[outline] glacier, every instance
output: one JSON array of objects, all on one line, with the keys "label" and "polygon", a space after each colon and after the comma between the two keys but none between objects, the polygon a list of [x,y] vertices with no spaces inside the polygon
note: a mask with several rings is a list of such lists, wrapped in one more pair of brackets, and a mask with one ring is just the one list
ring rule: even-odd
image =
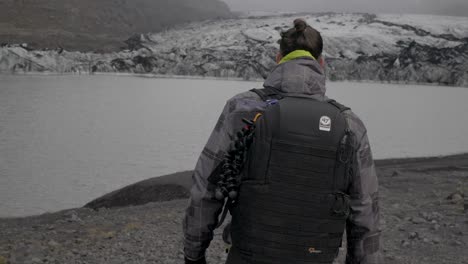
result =
[{"label": "glacier", "polygon": [[205,21],[188,24],[161,32],[134,35],[126,41],[127,48],[115,53],[73,52],[61,49],[51,50],[29,50],[27,44],[15,45],[1,45],[0,50],[0,72],[9,74],[30,73],[88,74],[99,73],[116,73],[181,76],[195,76],[233,79],[256,80],[265,78],[275,65],[274,59],[278,49],[279,32],[290,28],[294,18],[301,17],[321,32],[324,39],[324,56],[327,64],[326,73],[329,81],[346,80],[433,84],[468,87],[468,17],[417,15],[323,13],[309,14],[265,14],[258,15],[247,15],[234,19]]}]

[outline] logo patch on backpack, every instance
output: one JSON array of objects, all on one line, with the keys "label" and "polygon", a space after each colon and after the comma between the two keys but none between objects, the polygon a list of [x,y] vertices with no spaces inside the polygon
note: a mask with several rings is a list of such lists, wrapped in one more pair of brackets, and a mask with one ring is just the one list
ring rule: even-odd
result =
[{"label": "logo patch on backpack", "polygon": [[331,125],[332,121],[330,117],[326,116],[322,116],[320,119],[319,127],[320,131],[325,131],[330,132],[331,130]]}]

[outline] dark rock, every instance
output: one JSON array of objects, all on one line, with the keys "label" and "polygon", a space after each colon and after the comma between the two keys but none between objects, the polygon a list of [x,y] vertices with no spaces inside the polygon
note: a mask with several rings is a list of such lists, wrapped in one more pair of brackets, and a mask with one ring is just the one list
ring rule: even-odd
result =
[{"label": "dark rock", "polygon": [[143,43],[145,39],[143,34],[135,34],[133,35],[125,41],[124,41],[127,45],[130,50],[136,50],[140,49],[144,47]]},{"label": "dark rock", "polygon": [[104,238],[106,239],[110,239],[114,238],[115,234],[115,232],[108,232],[104,234]]},{"label": "dark rock", "polygon": [[413,217],[412,219],[411,217],[411,222],[414,224],[421,224],[426,222],[423,218],[419,217]]},{"label": "dark rock", "polygon": [[79,218],[78,215],[74,212],[70,214],[70,218],[66,220],[69,222],[76,222],[81,223],[83,222],[82,219]]},{"label": "dark rock", "polygon": [[411,232],[410,234],[409,232],[408,238],[411,239],[418,239],[420,238],[418,232]]},{"label": "dark rock", "polygon": [[139,55],[135,57],[132,60],[135,65],[141,65],[143,68],[145,73],[149,73],[152,72],[155,67],[157,67],[157,59],[154,57],[144,57]]},{"label": "dark rock", "polygon": [[111,66],[119,72],[129,72],[133,66],[134,65],[129,65],[127,61],[123,59],[119,58],[111,61]]},{"label": "dark rock", "polygon": [[431,228],[432,230],[437,231],[442,227],[438,224],[434,224]]},{"label": "dark rock", "polygon": [[411,246],[411,243],[405,240],[401,241],[401,246],[405,248],[407,248]]},{"label": "dark rock", "polygon": [[36,257],[31,259],[31,263],[36,264],[42,263],[42,260],[39,258]]},{"label": "dark rock", "polygon": [[461,241],[455,240],[449,243],[453,246],[462,246],[463,244]]},{"label": "dark rock", "polygon": [[430,215],[426,212],[420,212],[419,215],[423,218],[428,221],[432,220],[431,218],[430,220]]},{"label": "dark rock", "polygon": [[460,203],[464,200],[463,195],[462,193],[457,191],[458,192],[455,192],[451,194],[447,197],[447,201],[448,199],[451,203],[455,204]]},{"label": "dark rock", "polygon": [[50,240],[48,243],[49,246],[52,247],[56,247],[60,246],[60,244],[53,240]]},{"label": "dark rock", "polygon": [[189,197],[189,190],[191,186],[191,171],[187,171],[160,177],[157,177],[142,181],[115,191],[96,199],[85,205],[85,207],[96,210],[100,208],[104,208],[123,207],[133,205],[140,205],[152,202],[168,201],[178,199],[184,199]]},{"label": "dark rock", "polygon": [[439,221],[443,219],[444,217],[441,213],[435,212],[431,212],[429,216],[429,219],[426,220],[434,220]]}]

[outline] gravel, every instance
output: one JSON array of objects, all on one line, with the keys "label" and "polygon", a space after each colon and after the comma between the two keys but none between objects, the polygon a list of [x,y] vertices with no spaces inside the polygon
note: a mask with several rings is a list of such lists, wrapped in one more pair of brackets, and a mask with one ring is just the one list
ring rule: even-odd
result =
[{"label": "gravel", "polygon": [[[188,201],[183,199],[169,201],[154,202],[143,205],[94,210],[89,208],[80,208],[26,218],[0,219],[0,264],[56,263],[61,264],[142,263],[183,263],[183,244],[182,221]],[[387,264],[425,264],[429,263],[468,264],[468,255],[466,251],[468,244],[468,219],[462,203],[454,203],[446,198],[460,188],[459,183],[468,180],[468,170],[437,170],[424,170],[421,163],[417,163],[418,170],[414,170],[414,165],[380,164],[379,170],[382,229],[382,256]],[[222,241],[222,229],[218,229],[207,252],[208,263],[225,263],[226,257],[226,247]],[[345,244],[336,263],[343,263]],[[396,169],[401,173],[397,178],[392,175]],[[436,190],[440,195],[435,195],[431,190]]]}]

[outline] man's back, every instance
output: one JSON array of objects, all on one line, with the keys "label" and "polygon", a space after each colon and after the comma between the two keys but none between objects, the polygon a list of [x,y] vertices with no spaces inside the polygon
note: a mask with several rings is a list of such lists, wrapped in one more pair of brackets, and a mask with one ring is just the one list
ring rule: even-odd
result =
[{"label": "man's back", "polygon": [[[204,259],[205,251],[213,237],[213,231],[218,223],[218,218],[224,203],[216,199],[215,194],[216,185],[214,180],[220,173],[220,164],[236,134],[243,127],[242,118],[253,119],[257,113],[265,113],[270,104],[255,93],[250,91],[235,96],[228,101],[199,159],[193,176],[194,184],[191,193],[191,198],[184,223],[185,243],[185,254],[187,263],[204,263],[195,261]],[[355,161],[352,176],[349,180],[344,192],[349,200],[349,214],[344,218],[340,218],[340,225],[343,230],[343,223],[346,222],[348,245],[347,263],[377,263],[380,232],[379,227],[378,184],[366,129],[360,119],[350,110],[337,110],[341,114],[352,137]],[[325,76],[321,65],[311,53],[300,51],[294,51],[287,54],[264,82],[264,87],[271,88],[286,98],[292,97],[304,100],[308,102],[317,101],[326,104],[328,99],[325,95]],[[228,258],[228,263],[275,263],[268,260],[268,252],[260,250],[247,259],[239,256],[240,252],[239,245],[246,236],[257,236],[253,234],[246,234],[233,223],[234,227],[232,231],[234,242],[233,248]],[[314,247],[314,242],[307,248],[310,254],[319,254],[320,249]],[[305,208],[304,212],[310,212],[310,208],[314,208],[317,204],[310,200],[310,207],[302,203],[301,206]],[[300,225],[305,228],[313,228],[313,219],[318,217],[311,215],[310,226],[306,222]],[[299,120],[288,126],[297,125],[299,130],[305,129],[304,123]],[[263,213],[252,212],[248,218],[253,219],[257,216],[261,217]],[[247,204],[256,198],[244,200],[240,199],[238,205]],[[233,212],[234,222],[243,218],[242,214],[237,215]],[[313,242],[318,240],[309,233],[306,238]],[[326,120],[324,120],[322,129],[328,129]],[[241,185],[240,192],[240,198],[245,191]],[[255,157],[248,160],[255,166]],[[297,164],[306,163],[299,160],[295,160]],[[331,233],[336,234],[341,233],[333,229]],[[300,233],[296,233],[292,236],[299,238]],[[261,225],[269,224],[266,219]],[[236,234],[241,234],[235,242]],[[338,241],[342,238],[335,238],[333,242]],[[320,122],[315,124],[319,130]],[[311,196],[315,193],[311,187]],[[263,235],[259,234],[257,238],[261,239]],[[333,243],[333,248],[340,245]],[[258,226],[254,231],[263,228]],[[301,113],[296,114],[300,119]],[[286,223],[288,218],[283,218]],[[317,184],[321,183],[314,179]]]},{"label": "man's back", "polygon": [[[354,138],[356,160],[354,178],[349,179],[350,213],[347,219],[348,235],[348,254],[357,258],[371,255],[377,251],[379,242],[378,217],[378,184],[366,130],[361,120],[351,110],[347,110],[342,113]],[[194,177],[199,180],[200,188],[196,184],[192,190],[192,196],[206,197],[198,201],[203,201],[204,210],[219,211],[223,204],[216,201],[206,191],[212,183],[207,180],[222,159],[222,154],[235,136],[235,132],[242,128],[242,118],[252,119],[259,112],[264,112],[268,105],[256,93],[249,91],[235,96],[229,100],[201,156]],[[277,89],[285,95],[291,95],[324,102],[330,100],[323,95],[324,88],[317,82],[302,93],[294,90]],[[303,59],[297,59],[277,68],[276,72],[282,73],[276,77],[274,71],[271,76],[278,84],[285,84],[284,78],[288,78],[283,74],[289,70],[280,68],[293,68],[297,71],[297,67],[317,67],[314,62]],[[216,224],[216,217],[204,215],[200,215],[203,221],[208,221],[212,227]],[[200,229],[186,226],[186,232],[195,231],[194,233],[200,232]],[[210,175],[196,175],[197,173],[209,171]],[[289,87],[300,87],[304,89],[303,85],[296,84]],[[269,87],[278,87],[272,82]],[[198,208],[201,204],[193,207],[194,211]],[[202,226],[207,222],[201,222]],[[209,230],[204,231],[209,234]]]}]

